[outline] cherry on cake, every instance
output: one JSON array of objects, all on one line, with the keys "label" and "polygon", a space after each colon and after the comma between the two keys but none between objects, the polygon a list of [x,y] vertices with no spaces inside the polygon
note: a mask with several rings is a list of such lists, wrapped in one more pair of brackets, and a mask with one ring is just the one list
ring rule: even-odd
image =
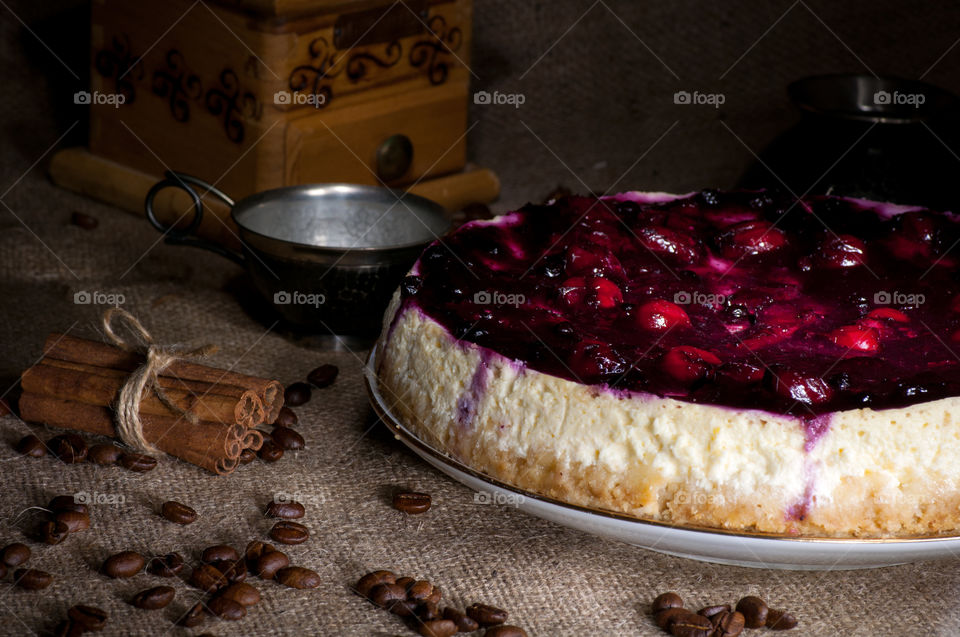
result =
[{"label": "cherry on cake", "polygon": [[571,197],[465,225],[429,247],[411,270],[389,307],[376,363],[381,392],[403,423],[425,441],[471,467],[507,483],[571,503],[679,524],[808,536],[902,537],[947,534],[960,529],[960,424],[952,419],[960,404],[960,279],[953,249],[960,240],[960,221],[951,214],[861,200],[819,196],[798,200],[775,192],[702,192],[686,196],[631,192],[605,198]]}]

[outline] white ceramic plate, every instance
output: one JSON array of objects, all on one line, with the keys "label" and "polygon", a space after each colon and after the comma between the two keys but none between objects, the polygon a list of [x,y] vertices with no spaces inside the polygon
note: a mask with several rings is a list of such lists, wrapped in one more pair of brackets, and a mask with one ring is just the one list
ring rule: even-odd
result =
[{"label": "white ceramic plate", "polygon": [[568,527],[606,538],[618,540],[654,551],[697,560],[768,569],[830,570],[869,568],[960,556],[960,536],[884,539],[841,539],[790,537],[758,533],[743,533],[668,524],[570,504],[511,486],[472,469],[420,440],[395,417],[379,392],[374,363],[378,344],[372,350],[365,369],[365,380],[372,405],[380,418],[399,440],[437,469],[481,494],[486,500],[516,506],[523,511]]}]

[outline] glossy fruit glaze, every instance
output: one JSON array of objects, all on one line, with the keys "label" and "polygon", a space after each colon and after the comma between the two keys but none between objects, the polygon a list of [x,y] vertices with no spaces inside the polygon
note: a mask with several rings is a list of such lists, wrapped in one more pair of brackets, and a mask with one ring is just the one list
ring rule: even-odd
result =
[{"label": "glossy fruit glaze", "polygon": [[799,200],[771,192],[703,192],[681,197],[627,193],[609,198],[567,197],[549,205],[529,205],[494,222],[473,222],[430,246],[402,287],[402,296],[462,340],[481,345],[537,371],[622,392],[643,392],[687,401],[792,414],[807,418],[847,408],[902,406],[960,394],[960,278],[953,249],[960,239],[960,223],[951,215],[855,200],[817,196]]}]

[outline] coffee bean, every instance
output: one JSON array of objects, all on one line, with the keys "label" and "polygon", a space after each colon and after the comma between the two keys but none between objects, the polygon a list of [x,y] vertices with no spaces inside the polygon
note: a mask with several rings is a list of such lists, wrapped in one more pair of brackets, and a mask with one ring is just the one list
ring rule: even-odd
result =
[{"label": "coffee bean", "polygon": [[392,605],[396,603],[407,599],[406,591],[400,586],[396,584],[382,583],[372,587],[369,593],[368,598],[376,605],[389,610]]},{"label": "coffee bean", "polygon": [[284,406],[280,410],[274,424],[278,426],[289,427],[295,427],[298,423],[298,417],[294,411],[288,407]]},{"label": "coffee bean", "polygon": [[305,509],[303,505],[297,502],[292,501],[278,502],[274,501],[269,503],[264,514],[269,517],[285,519],[298,519],[304,517],[305,513]]},{"label": "coffee bean", "polygon": [[402,586],[405,590],[409,591],[410,587],[417,581],[414,578],[405,576],[396,579],[395,584]]},{"label": "coffee bean", "polygon": [[240,558],[240,556],[236,549],[228,545],[221,544],[208,547],[201,553],[200,561],[204,563],[209,563],[220,560],[227,561],[234,561]]},{"label": "coffee bean", "polygon": [[498,625],[487,629],[484,634],[484,637],[527,637],[526,631],[519,627],[510,625]]},{"label": "coffee bean", "polygon": [[228,583],[226,577],[215,567],[209,564],[202,564],[192,570],[191,574],[188,579],[189,584],[207,593],[212,593],[222,588]]},{"label": "coffee bean", "polygon": [[271,551],[263,554],[256,562],[253,573],[263,579],[271,579],[275,577],[279,570],[289,566],[289,559],[286,554],[279,551]]},{"label": "coffee bean", "polygon": [[133,551],[124,551],[107,558],[102,567],[102,572],[112,578],[128,578],[133,576],[140,572],[144,567],[146,560],[141,554]]},{"label": "coffee bean", "polygon": [[21,565],[29,560],[31,555],[31,551],[29,547],[22,543],[11,543],[3,548],[0,552],[0,561],[7,566],[14,567]]},{"label": "coffee bean", "polygon": [[405,587],[407,591],[407,597],[412,600],[418,602],[425,602],[433,592],[433,586],[429,581],[423,580],[414,582],[412,585]]},{"label": "coffee bean", "polygon": [[432,603],[439,604],[442,596],[442,592],[439,586],[434,585],[433,590],[427,599],[427,601]]},{"label": "coffee bean", "polygon": [[52,583],[53,577],[50,573],[36,569],[17,569],[14,574],[14,584],[26,590],[39,590],[44,589]]},{"label": "coffee bean", "polygon": [[445,619],[437,619],[423,622],[421,622],[417,628],[419,634],[425,637],[451,637],[457,633],[457,628],[453,621]]},{"label": "coffee bean", "polygon": [[[385,570],[377,570],[369,573],[360,578],[354,588],[355,591],[362,596],[369,598],[369,594],[373,587],[379,584],[395,584],[398,580],[393,572]],[[406,594],[406,589],[404,588],[404,594]]]},{"label": "coffee bean", "polygon": [[43,457],[47,452],[46,446],[43,443],[37,436],[31,434],[25,436],[18,441],[14,449],[22,455],[36,458]]},{"label": "coffee bean", "polygon": [[275,576],[275,580],[288,587],[299,589],[310,589],[317,588],[321,582],[320,577],[315,571],[303,567],[293,566],[289,566],[280,569]]},{"label": "coffee bean", "polygon": [[710,618],[722,612],[731,612],[733,608],[728,604],[722,604],[718,605],[713,605],[702,608],[696,613],[709,618]]},{"label": "coffee bean", "polygon": [[282,544],[291,545],[297,545],[306,541],[309,537],[309,531],[304,525],[294,522],[285,520],[276,523],[270,531],[269,536],[274,540]]},{"label": "coffee bean", "polygon": [[216,595],[228,598],[239,603],[245,607],[249,607],[258,603],[261,599],[261,594],[256,588],[249,584],[242,582],[236,582],[228,586]]},{"label": "coffee bean", "polygon": [[156,458],[145,454],[126,452],[121,454],[118,463],[126,469],[134,472],[143,473],[148,472],[156,468],[158,462]]},{"label": "coffee bean", "polygon": [[88,447],[83,438],[76,434],[69,433],[56,436],[49,441],[47,445],[53,455],[63,462],[69,464],[82,462],[86,457],[88,453]]},{"label": "coffee bean", "polygon": [[180,554],[173,552],[165,555],[151,558],[147,565],[147,571],[152,574],[162,577],[173,577],[179,574],[182,570],[184,566],[184,560]]},{"label": "coffee bean", "polygon": [[247,613],[246,608],[238,602],[229,598],[218,596],[214,596],[207,604],[207,610],[212,614],[222,619],[230,621],[236,621],[242,619]]},{"label": "coffee bean", "polygon": [[289,450],[298,450],[304,448],[306,442],[300,433],[288,427],[279,426],[272,429],[271,436],[275,443],[284,449]]},{"label": "coffee bean", "polygon": [[255,540],[248,543],[247,547],[245,548],[244,557],[248,564],[248,567],[252,569],[259,557],[265,553],[276,550],[272,545],[256,540]]},{"label": "coffee bean", "polygon": [[669,629],[671,634],[675,637],[711,637],[714,627],[709,619],[701,615],[691,612],[685,612],[673,621]]},{"label": "coffee bean", "polygon": [[683,606],[682,598],[676,592],[665,592],[655,598],[652,605],[652,612],[655,614],[663,610],[671,608],[682,608]]},{"label": "coffee bean", "polygon": [[52,520],[45,523],[41,524],[40,529],[38,534],[40,539],[46,543],[52,545],[58,544],[65,540],[70,531],[68,526],[63,522]]},{"label": "coffee bean", "polygon": [[248,464],[257,458],[257,453],[249,448],[245,448],[241,453],[239,458],[239,462],[242,466]]},{"label": "coffee bean", "polygon": [[117,463],[123,452],[121,448],[113,444],[105,443],[107,444],[97,444],[90,447],[86,461],[101,465],[113,465]]},{"label": "coffee bean", "polygon": [[284,449],[281,447],[271,439],[265,438],[261,447],[257,453],[259,458],[265,462],[270,463],[276,462],[284,456]]},{"label": "coffee bean", "polygon": [[75,225],[85,230],[92,230],[98,227],[99,222],[96,217],[76,211],[71,213],[71,224]]},{"label": "coffee bean", "polygon": [[425,493],[401,491],[394,494],[392,500],[392,507],[407,514],[420,514],[426,512],[431,507],[431,496]]},{"label": "coffee bean", "polygon": [[138,592],[131,601],[131,604],[138,608],[146,610],[154,610],[166,607],[175,598],[175,589],[168,586],[158,586]]},{"label": "coffee bean", "polygon": [[475,603],[466,608],[466,614],[483,627],[496,625],[506,623],[508,616],[507,611],[485,604]]},{"label": "coffee bean", "polygon": [[285,404],[291,407],[299,406],[308,402],[311,397],[311,387],[306,383],[300,382],[296,382],[285,388],[284,399]]},{"label": "coffee bean", "polygon": [[715,614],[710,618],[714,627],[714,631],[711,637],[738,637],[742,632],[745,626],[745,619],[741,612],[725,610]]},{"label": "coffee bean", "polygon": [[769,610],[765,602],[761,598],[754,596],[745,596],[736,604],[736,611],[740,612],[745,617],[745,626],[748,628],[759,628],[765,625]]},{"label": "coffee bean", "polygon": [[53,498],[46,507],[54,514],[65,511],[73,511],[83,513],[89,513],[88,506],[81,502],[77,502],[77,498],[72,495],[61,495]]},{"label": "coffee bean", "polygon": [[798,624],[797,619],[791,614],[781,609],[769,609],[765,624],[769,628],[773,630],[787,630],[795,628]]},{"label": "coffee bean", "polygon": [[83,630],[93,632],[101,631],[105,626],[108,619],[108,613],[100,608],[87,605],[74,605],[68,611],[68,616],[72,621],[81,626]]},{"label": "coffee bean", "polygon": [[162,504],[161,511],[161,516],[170,521],[182,525],[189,525],[197,519],[197,512],[192,508],[187,505],[174,501],[167,501]]},{"label": "coffee bean", "polygon": [[59,622],[54,629],[52,633],[52,637],[79,637],[86,632],[82,626],[70,619],[66,619]]},{"label": "coffee bean", "polygon": [[337,377],[339,370],[337,366],[330,364],[324,364],[311,371],[307,376],[307,381],[316,388],[321,389],[329,386],[333,384]]},{"label": "coffee bean", "polygon": [[235,560],[217,560],[209,564],[221,572],[228,582],[241,582],[245,580],[247,576],[247,569],[245,560],[241,559]]},{"label": "coffee bean", "polygon": [[202,623],[204,618],[204,606],[202,602],[199,602],[192,607],[182,616],[178,619],[177,624],[186,627],[194,627]]},{"label": "coffee bean", "polygon": [[689,612],[685,609],[681,607],[670,607],[659,611],[653,616],[658,627],[665,630],[669,631],[673,622],[680,617]]},{"label": "coffee bean", "polygon": [[448,607],[443,610],[442,617],[449,620],[453,621],[459,632],[471,632],[479,629],[479,624],[473,619],[458,610],[451,607]]},{"label": "coffee bean", "polygon": [[54,516],[54,521],[65,524],[70,533],[88,529],[90,528],[90,519],[89,514],[85,512],[69,511],[59,511]]}]

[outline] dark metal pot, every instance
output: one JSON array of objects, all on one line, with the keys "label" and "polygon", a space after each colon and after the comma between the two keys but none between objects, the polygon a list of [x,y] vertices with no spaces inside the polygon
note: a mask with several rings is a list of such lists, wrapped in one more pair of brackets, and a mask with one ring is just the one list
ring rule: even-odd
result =
[{"label": "dark metal pot", "polygon": [[[319,184],[280,188],[258,193],[236,202],[215,187],[190,175],[167,172],[164,179],[153,186],[147,195],[144,208],[151,225],[164,234],[166,243],[198,247],[217,253],[245,267],[257,291],[289,324],[316,333],[372,336],[379,330],[386,305],[407,271],[426,246],[450,228],[441,206],[423,197],[378,187],[347,184]],[[231,217],[239,229],[242,255],[194,235],[204,216],[201,195],[193,187],[222,199],[231,209]],[[166,226],[157,219],[153,205],[156,194],[167,187],[183,188],[193,200],[195,213],[189,225],[181,229]]]}]

